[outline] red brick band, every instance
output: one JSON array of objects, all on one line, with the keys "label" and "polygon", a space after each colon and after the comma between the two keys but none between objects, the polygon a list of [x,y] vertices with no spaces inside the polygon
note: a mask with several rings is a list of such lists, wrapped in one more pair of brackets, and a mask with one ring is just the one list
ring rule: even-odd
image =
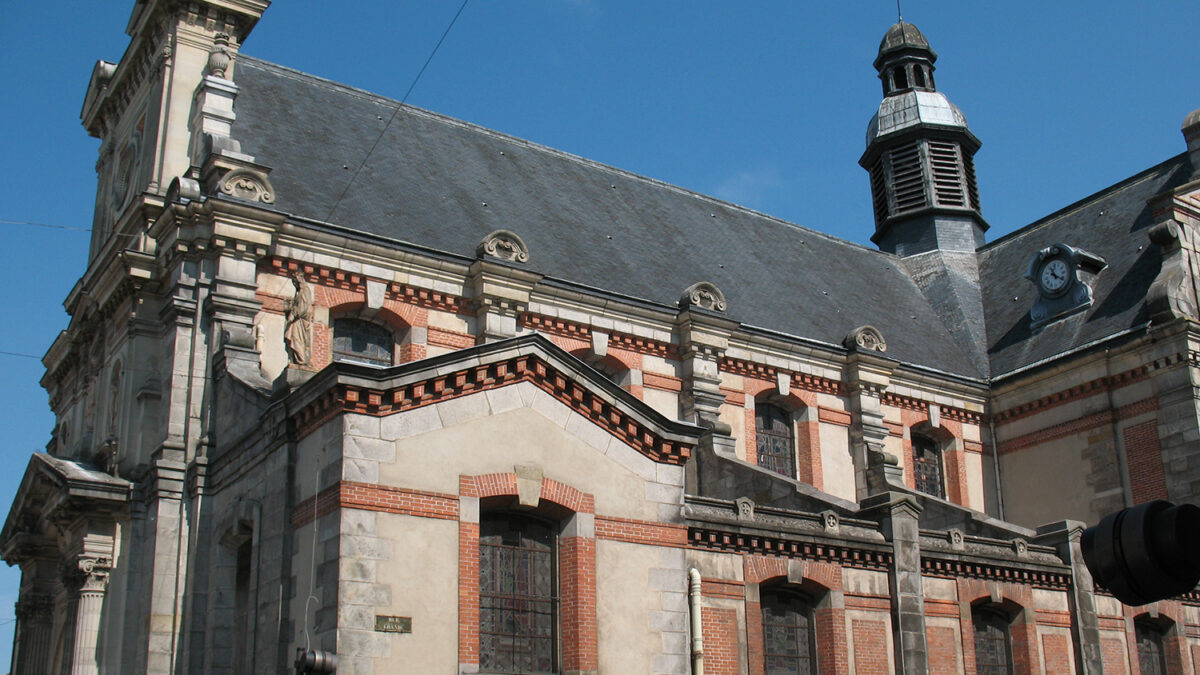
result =
[{"label": "red brick band", "polygon": [[682,547],[687,546],[687,527],[680,525],[675,525],[630,519],[596,516],[595,521],[596,539],[657,546]]}]

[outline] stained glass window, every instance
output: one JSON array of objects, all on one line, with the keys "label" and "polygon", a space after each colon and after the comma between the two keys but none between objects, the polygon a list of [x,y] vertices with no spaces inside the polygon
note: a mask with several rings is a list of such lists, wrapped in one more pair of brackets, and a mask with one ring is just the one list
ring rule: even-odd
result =
[{"label": "stained glass window", "polygon": [[480,587],[479,619],[480,623],[480,672],[492,674],[539,674],[556,672],[557,588],[554,533],[547,524],[516,515],[497,514],[484,517],[480,526],[479,565]]},{"label": "stained glass window", "polygon": [[1137,652],[1139,664],[1142,675],[1161,675],[1166,673],[1163,644],[1163,633],[1157,626],[1139,620],[1135,625],[1137,644]]},{"label": "stained glass window", "polygon": [[1012,673],[1010,656],[1011,652],[1009,622],[1007,618],[999,612],[986,608],[979,608],[973,611],[975,658],[977,675],[1008,675]]},{"label": "stained glass window", "polygon": [[943,498],[945,494],[942,473],[942,454],[937,442],[931,438],[913,433],[912,437],[913,459],[913,467],[916,490],[936,497]]},{"label": "stained glass window", "polygon": [[759,466],[792,478],[796,477],[795,454],[795,442],[791,415],[785,409],[763,402],[755,402],[755,421],[757,452],[757,462]]},{"label": "stained glass window", "polygon": [[764,592],[761,596],[763,647],[766,675],[789,675],[817,673],[817,664],[811,603],[804,596],[786,591]]},{"label": "stained glass window", "polygon": [[376,366],[391,366],[394,341],[392,334],[387,328],[367,321],[356,319],[335,319],[333,329],[333,360],[341,362],[357,363]]}]

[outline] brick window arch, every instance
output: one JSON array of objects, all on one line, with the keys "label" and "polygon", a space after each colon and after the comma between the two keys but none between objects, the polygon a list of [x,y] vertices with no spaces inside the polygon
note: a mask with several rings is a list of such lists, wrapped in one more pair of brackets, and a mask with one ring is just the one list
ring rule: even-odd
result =
[{"label": "brick window arch", "polygon": [[796,442],[792,414],[785,408],[763,401],[755,401],[755,435],[758,466],[792,478],[796,478]]},{"label": "brick window arch", "polygon": [[977,675],[1012,675],[1012,645],[1010,621],[1007,615],[994,606],[976,606],[972,611],[976,671]]},{"label": "brick window arch", "polygon": [[557,529],[551,524],[519,514],[499,512],[484,514],[480,521],[479,552],[479,663],[480,673],[557,673],[558,613]]},{"label": "brick window arch", "polygon": [[814,604],[808,596],[787,587],[762,589],[760,596],[762,624],[764,675],[791,675],[797,673],[817,673],[817,646],[815,638]]},{"label": "brick window arch", "polygon": [[391,330],[384,326],[365,320],[353,318],[337,318],[333,322],[332,356],[334,361],[363,364],[374,366],[389,366],[393,364],[393,357],[395,338]]},{"label": "brick window arch", "polygon": [[945,489],[942,444],[930,436],[919,433],[913,433],[911,437],[914,484],[915,489],[923,493],[940,498],[945,498]]}]

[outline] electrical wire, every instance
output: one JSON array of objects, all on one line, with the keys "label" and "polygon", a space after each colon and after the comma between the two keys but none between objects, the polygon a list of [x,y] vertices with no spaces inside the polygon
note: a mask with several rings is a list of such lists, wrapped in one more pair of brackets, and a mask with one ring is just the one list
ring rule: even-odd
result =
[{"label": "electrical wire", "polygon": [[469,0],[464,0],[409,86],[399,103],[394,109],[392,113],[372,145],[333,204],[324,220],[331,223],[333,215],[382,139],[433,59],[468,4]]},{"label": "electrical wire", "polygon": [[91,232],[91,228],[86,228],[27,221],[18,221],[14,220],[0,219],[0,224],[32,226],[55,229],[67,230],[85,232]]}]

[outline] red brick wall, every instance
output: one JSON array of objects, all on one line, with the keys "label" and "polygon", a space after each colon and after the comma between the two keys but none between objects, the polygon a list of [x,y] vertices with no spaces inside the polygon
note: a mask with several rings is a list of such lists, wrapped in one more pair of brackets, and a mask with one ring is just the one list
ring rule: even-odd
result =
[{"label": "red brick wall", "polygon": [[1101,650],[1102,662],[1105,675],[1128,675],[1129,671],[1127,658],[1122,644],[1122,640],[1117,638],[1101,638]]},{"label": "red brick wall", "polygon": [[886,624],[881,621],[856,619],[852,621],[853,647],[856,675],[887,675],[890,656],[887,647]]},{"label": "red brick wall", "polygon": [[845,625],[845,609],[828,607],[817,609],[814,613],[817,646],[818,668],[819,675],[849,675],[849,663]]},{"label": "red brick wall", "polygon": [[565,670],[596,670],[598,666],[598,637],[596,596],[595,539],[580,537],[569,537],[560,540],[560,602],[562,637],[562,665]]},{"label": "red brick wall", "polygon": [[1014,671],[1018,673],[1033,673],[1040,672],[1040,659],[1037,647],[1037,628],[1036,624],[1021,623],[1017,621],[1011,626],[1012,648]]},{"label": "red brick wall", "polygon": [[459,584],[458,588],[459,654],[459,664],[479,664],[479,524],[459,521],[459,560],[458,564]]},{"label": "red brick wall", "polygon": [[765,670],[764,657],[764,639],[762,629],[762,614],[761,603],[756,601],[747,601],[745,605],[746,619],[747,649],[749,665],[749,675],[763,675]]},{"label": "red brick wall", "polygon": [[954,628],[943,626],[931,626],[926,629],[929,667],[929,675],[956,675],[960,674],[958,658],[957,632]]},{"label": "red brick wall", "polygon": [[1153,420],[1124,428],[1123,436],[1134,504],[1157,499],[1163,499],[1167,497],[1161,451],[1157,429],[1157,421]]},{"label": "red brick wall", "polygon": [[1061,633],[1042,635],[1043,652],[1046,664],[1046,673],[1071,673],[1073,659],[1069,637]]},{"label": "red brick wall", "polygon": [[703,636],[704,664],[705,673],[713,675],[739,675],[739,654],[737,618],[735,610],[707,607],[703,607],[701,611]]}]

